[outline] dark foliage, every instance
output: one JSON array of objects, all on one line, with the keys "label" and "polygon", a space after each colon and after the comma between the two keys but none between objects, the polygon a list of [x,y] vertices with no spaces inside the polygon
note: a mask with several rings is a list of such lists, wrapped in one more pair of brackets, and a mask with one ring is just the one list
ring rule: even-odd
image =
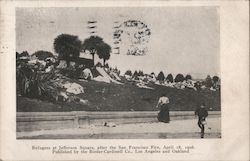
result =
[{"label": "dark foliage", "polygon": [[138,73],[136,69],[135,72],[133,74],[132,78],[136,80],[140,79],[138,77]]},{"label": "dark foliage", "polygon": [[212,81],[213,79],[213,82],[217,83],[219,81],[219,77],[217,76],[213,76]]},{"label": "dark foliage", "polygon": [[21,53],[16,52],[16,66],[20,66],[19,65],[24,63],[25,65],[30,59],[30,57],[28,52],[26,51],[24,51]]},{"label": "dark foliage", "polygon": [[131,70],[127,70],[125,73],[125,75],[133,76],[132,75],[132,71]]},{"label": "dark foliage", "polygon": [[157,80],[162,81],[164,81],[165,77],[163,72],[162,71],[160,72],[159,73],[157,77]]},{"label": "dark foliage", "polygon": [[94,66],[99,67],[103,67],[103,65],[99,62]]},{"label": "dark foliage", "polygon": [[144,75],[143,71],[139,70],[138,75],[139,76],[144,76]]},{"label": "dark foliage", "polygon": [[187,74],[185,78],[185,80],[192,80],[192,76],[188,74]]},{"label": "dark foliage", "polygon": [[97,52],[100,59],[103,59],[103,65],[105,66],[106,59],[107,61],[110,57],[111,49],[110,45],[107,45],[109,44],[102,42],[104,43],[99,44],[98,49],[97,47]]},{"label": "dark foliage", "polygon": [[62,34],[56,37],[54,41],[54,48],[55,52],[59,54],[59,59],[64,60],[67,62],[67,66],[69,66],[70,61],[79,58],[80,53],[81,49],[81,42],[78,38],[78,36],[71,35],[67,34]]},{"label": "dark foliage", "polygon": [[166,78],[166,80],[167,80],[172,83],[173,83],[173,75],[172,74],[168,74]]},{"label": "dark foliage", "polygon": [[209,74],[205,80],[205,86],[208,88],[212,87],[213,85],[212,79]]},{"label": "dark foliage", "polygon": [[17,88],[17,92],[23,96],[25,96],[31,98],[45,99],[49,99],[53,98],[56,94],[58,86],[57,81],[57,72],[53,71],[49,73],[43,73],[37,70],[36,70],[30,66],[26,65],[22,65],[21,67],[17,68],[16,72]]},{"label": "dark foliage", "polygon": [[184,78],[183,74],[177,74],[174,80],[176,82],[183,82],[185,78]]},{"label": "dark foliage", "polygon": [[29,58],[29,53],[26,51],[24,51],[21,53],[16,52],[16,60],[20,60],[21,58],[25,58],[25,57]]},{"label": "dark foliage", "polygon": [[46,51],[41,50],[37,51],[30,56],[35,56],[40,60],[44,60],[44,61],[49,57],[53,57],[54,59],[54,55],[52,53],[47,51]]},{"label": "dark foliage", "polygon": [[104,68],[109,68],[109,64],[107,62],[104,66]]},{"label": "dark foliage", "polygon": [[98,50],[100,45],[104,43],[102,38],[98,36],[90,36],[89,38],[85,39],[82,45],[82,48],[85,52],[85,50],[89,51],[93,58],[94,61],[94,55],[97,54],[99,55],[98,52],[99,51],[101,50]]},{"label": "dark foliage", "polygon": [[17,52],[16,52],[16,58],[21,54]]},{"label": "dark foliage", "polygon": [[18,56],[21,57],[27,56],[28,58],[29,54],[27,51],[24,51]]}]

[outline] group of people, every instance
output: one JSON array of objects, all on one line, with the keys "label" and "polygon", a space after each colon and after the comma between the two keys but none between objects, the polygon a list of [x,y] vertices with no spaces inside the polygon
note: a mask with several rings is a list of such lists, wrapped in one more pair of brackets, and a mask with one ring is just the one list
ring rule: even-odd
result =
[{"label": "group of people", "polygon": [[[159,99],[158,104],[157,102],[156,109],[160,110],[157,117],[158,121],[166,123],[168,123],[170,122],[169,107],[170,109],[169,104],[170,102],[168,96],[167,98],[166,94],[163,94]],[[205,103],[201,103],[199,107],[197,107],[195,111],[195,115],[198,116],[198,125],[201,130],[201,138],[204,138],[205,129],[206,119],[207,115],[208,117],[208,112],[206,108],[205,107]]]}]

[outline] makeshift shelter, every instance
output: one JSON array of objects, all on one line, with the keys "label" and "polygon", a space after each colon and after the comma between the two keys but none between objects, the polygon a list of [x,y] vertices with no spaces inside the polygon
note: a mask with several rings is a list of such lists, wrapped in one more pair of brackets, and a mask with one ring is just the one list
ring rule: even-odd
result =
[{"label": "makeshift shelter", "polygon": [[53,53],[46,51],[38,51],[34,53],[30,56],[35,57],[37,57],[38,60],[43,60],[44,61],[48,58],[54,58],[54,57]]},{"label": "makeshift shelter", "polygon": [[93,79],[93,75],[90,69],[89,68],[85,68],[82,72],[80,76],[82,78],[88,80],[92,80]]}]

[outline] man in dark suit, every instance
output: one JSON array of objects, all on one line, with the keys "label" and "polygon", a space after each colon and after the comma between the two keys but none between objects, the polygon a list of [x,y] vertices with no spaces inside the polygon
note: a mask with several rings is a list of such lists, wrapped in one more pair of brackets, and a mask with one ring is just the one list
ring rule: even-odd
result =
[{"label": "man in dark suit", "polygon": [[198,116],[198,125],[201,129],[201,138],[204,138],[204,134],[205,130],[204,124],[206,123],[206,120],[205,120],[208,115],[208,111],[206,110],[204,102],[203,104],[202,102],[201,106],[196,109],[195,114],[196,115]]}]

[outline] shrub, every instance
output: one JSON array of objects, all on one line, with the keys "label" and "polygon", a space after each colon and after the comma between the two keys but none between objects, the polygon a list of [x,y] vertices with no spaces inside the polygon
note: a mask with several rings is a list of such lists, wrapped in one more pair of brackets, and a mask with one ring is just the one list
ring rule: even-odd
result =
[{"label": "shrub", "polygon": [[217,83],[219,81],[219,77],[218,76],[214,76],[212,79],[214,83]]},{"label": "shrub", "polygon": [[17,92],[22,95],[31,98],[46,99],[50,99],[54,97],[57,93],[57,88],[59,88],[59,85],[57,80],[57,74],[58,73],[53,70],[51,72],[47,73],[42,73],[41,71],[35,70],[34,70],[32,66],[24,65],[20,67],[18,67],[16,72],[17,78]]},{"label": "shrub", "polygon": [[184,78],[183,74],[177,74],[175,78],[175,82],[183,82],[185,78]]},{"label": "shrub", "polygon": [[162,81],[164,81],[165,77],[163,72],[162,71],[158,74],[157,79],[157,80]]},{"label": "shrub", "polygon": [[132,77],[133,79],[138,80],[139,78],[138,77],[138,73],[139,72],[135,71]]},{"label": "shrub", "polygon": [[187,74],[185,78],[185,80],[192,80],[192,76],[188,74]]},{"label": "shrub", "polygon": [[172,83],[173,83],[173,75],[172,74],[168,74],[167,78],[166,76],[166,80],[167,80]]},{"label": "shrub", "polygon": [[205,86],[208,88],[212,87],[213,84],[212,79],[210,76],[211,75],[208,75],[205,80]]},{"label": "shrub", "polygon": [[132,74],[131,70],[127,70],[125,73],[125,75],[133,76],[132,75]]},{"label": "shrub", "polygon": [[36,52],[32,54],[32,56],[36,56],[39,60],[41,60],[45,61],[47,59],[45,58],[52,57],[54,58],[54,56],[51,52],[40,50],[38,51],[36,51]]},{"label": "shrub", "polygon": [[138,75],[139,76],[144,76],[144,75],[143,71],[139,70]]}]

